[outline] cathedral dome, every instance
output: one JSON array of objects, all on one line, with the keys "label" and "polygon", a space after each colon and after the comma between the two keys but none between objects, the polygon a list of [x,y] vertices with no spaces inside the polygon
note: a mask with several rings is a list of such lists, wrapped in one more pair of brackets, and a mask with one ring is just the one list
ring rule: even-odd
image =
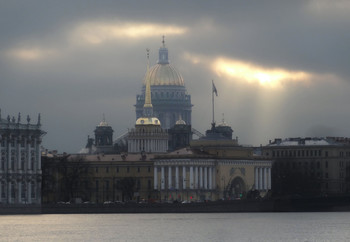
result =
[{"label": "cathedral dome", "polygon": [[143,83],[145,84],[148,77],[150,80],[150,85],[153,86],[173,85],[178,86],[184,86],[184,82],[182,77],[180,73],[171,65],[169,63],[168,54],[168,50],[165,46],[164,36],[163,35],[162,47],[160,47],[159,52],[159,58],[157,64],[151,67],[148,73],[146,73]]},{"label": "cathedral dome", "polygon": [[[174,85],[177,86],[184,86],[184,81],[181,75],[172,65],[168,64],[157,64],[153,66],[152,66],[149,71],[149,77],[151,86]],[[144,79],[144,85],[147,77],[147,73]]]},{"label": "cathedral dome", "polygon": [[141,117],[137,119],[136,124],[137,125],[158,125],[160,126],[161,124],[158,118],[154,117]]}]

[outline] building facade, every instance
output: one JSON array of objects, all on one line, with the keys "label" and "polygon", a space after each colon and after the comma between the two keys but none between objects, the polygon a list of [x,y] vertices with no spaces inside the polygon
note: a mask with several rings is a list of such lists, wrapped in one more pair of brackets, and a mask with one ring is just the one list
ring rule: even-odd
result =
[{"label": "building facade", "polygon": [[46,175],[44,181],[43,192],[43,203],[74,202],[85,202],[101,204],[101,203],[129,201],[131,200],[135,201],[150,200],[156,196],[153,187],[153,164],[152,160],[154,156],[150,154],[94,154],[90,155],[72,155],[47,157],[43,158],[43,165]]},{"label": "building facade", "polygon": [[40,145],[42,141],[42,136],[46,133],[41,130],[40,113],[38,119],[37,124],[30,124],[31,119],[28,115],[26,124],[21,123],[21,116],[19,113],[17,120],[13,117],[8,116],[7,119],[2,119],[0,113],[0,203],[5,204],[41,204],[41,181],[42,177],[41,166],[41,152]]},{"label": "building facade", "polygon": [[[288,175],[295,174],[295,177],[289,177],[295,181],[293,187],[300,186],[294,193],[302,193],[305,195],[339,195],[350,191],[349,185],[350,171],[350,144],[347,139],[331,137],[325,138],[298,138],[276,139],[262,148],[264,157],[275,161],[274,169],[276,178]],[[282,184],[276,183],[276,189]]]},{"label": "building facade", "polygon": [[154,160],[154,189],[158,191],[160,199],[173,201],[174,200],[198,201],[224,199],[238,199],[246,197],[249,192],[255,191],[262,196],[266,195],[271,189],[272,161],[259,156],[254,155],[254,151],[252,147],[244,147],[239,145],[237,139],[232,139],[233,130],[225,122],[217,127],[213,123],[210,130],[207,131],[205,136],[200,139],[190,141],[190,147],[175,151],[169,154],[156,156]]}]

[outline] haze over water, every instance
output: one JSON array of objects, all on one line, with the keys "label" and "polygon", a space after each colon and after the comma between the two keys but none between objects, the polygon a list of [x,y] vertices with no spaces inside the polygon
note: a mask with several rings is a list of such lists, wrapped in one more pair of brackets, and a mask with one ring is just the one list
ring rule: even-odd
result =
[{"label": "haze over water", "polygon": [[0,227],[1,241],[350,241],[350,218],[349,213],[233,213],[191,214],[84,214],[62,215],[22,215],[0,216]]}]

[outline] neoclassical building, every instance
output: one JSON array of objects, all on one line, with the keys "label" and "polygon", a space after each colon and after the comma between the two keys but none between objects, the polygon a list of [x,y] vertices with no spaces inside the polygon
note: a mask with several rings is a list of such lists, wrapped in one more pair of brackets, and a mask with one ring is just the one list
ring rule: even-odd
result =
[{"label": "neoclassical building", "polygon": [[263,197],[271,188],[271,174],[272,160],[255,155],[252,147],[239,146],[237,139],[232,139],[232,128],[223,123],[216,127],[214,123],[211,129],[206,132],[206,136],[198,140],[192,140],[189,147],[166,154],[154,157],[154,189],[159,192],[160,199],[165,200],[196,201],[224,199],[238,199],[245,196],[250,191],[257,190]]},{"label": "neoclassical building", "polygon": [[21,123],[21,116],[19,113],[17,120],[13,117],[8,116],[7,119],[2,119],[0,114],[0,203],[5,204],[41,204],[41,181],[42,177],[41,166],[41,152],[40,145],[45,132],[41,130],[40,115],[39,113],[37,124],[30,124],[31,119],[28,115],[26,124]]},{"label": "neoclassical building", "polygon": [[145,101],[146,81],[149,77],[151,88],[151,93],[154,116],[160,120],[161,128],[168,129],[174,126],[176,122],[181,116],[187,125],[191,125],[191,114],[192,110],[191,97],[187,92],[183,78],[179,72],[169,62],[168,53],[168,49],[166,48],[164,38],[163,39],[162,45],[159,50],[159,58],[157,64],[151,67],[146,74],[143,83],[142,94],[136,96],[136,119],[140,118],[143,114],[143,106]]}]

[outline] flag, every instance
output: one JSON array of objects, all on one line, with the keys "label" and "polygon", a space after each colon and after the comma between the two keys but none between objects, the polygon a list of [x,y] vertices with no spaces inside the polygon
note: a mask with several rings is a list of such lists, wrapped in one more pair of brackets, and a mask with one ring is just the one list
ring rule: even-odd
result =
[{"label": "flag", "polygon": [[217,90],[213,81],[212,82],[212,92],[216,94],[217,97],[218,95]]}]

